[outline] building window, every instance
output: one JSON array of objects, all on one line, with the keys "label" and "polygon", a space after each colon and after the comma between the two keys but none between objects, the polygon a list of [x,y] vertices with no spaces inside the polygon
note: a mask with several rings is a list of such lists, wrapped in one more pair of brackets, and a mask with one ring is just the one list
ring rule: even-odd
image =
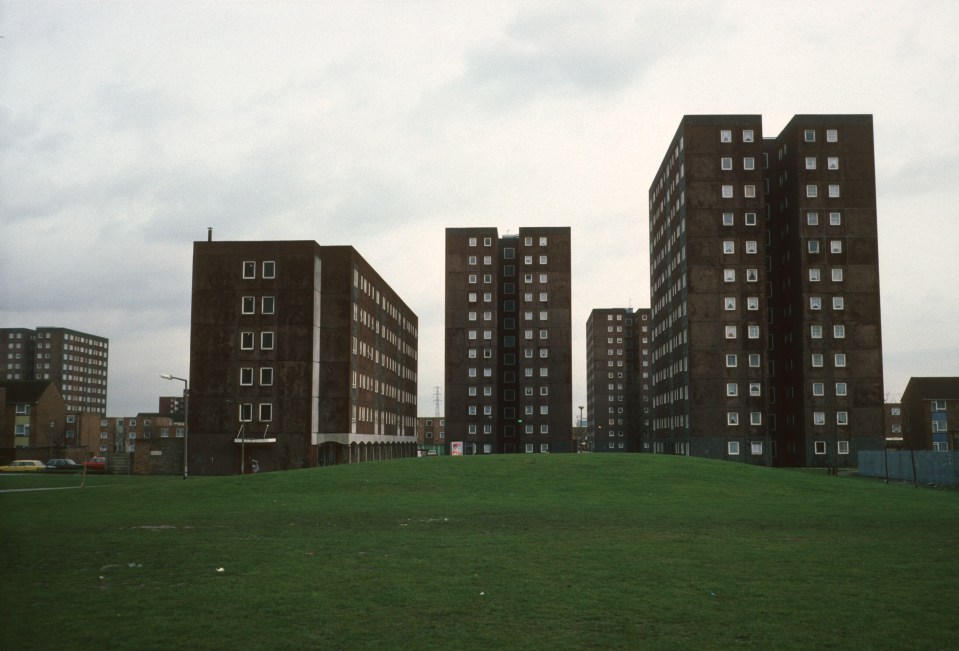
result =
[{"label": "building window", "polygon": [[731,368],[735,368],[737,365],[737,354],[726,354],[725,358],[726,360],[726,367]]},{"label": "building window", "polygon": [[761,456],[763,453],[763,441],[753,441],[750,443],[751,449],[751,454],[755,456]]},{"label": "building window", "polygon": [[727,454],[731,456],[739,455],[740,451],[739,442],[737,441],[727,441]]},{"label": "building window", "polygon": [[253,416],[253,405],[250,403],[243,403],[239,405],[239,422],[252,422]]},{"label": "building window", "polygon": [[835,367],[840,368],[846,366],[846,354],[842,353],[836,353],[834,356],[834,361]]},{"label": "building window", "polygon": [[722,222],[723,226],[734,226],[734,214],[730,212],[724,212],[722,215]]},{"label": "building window", "polygon": [[804,142],[815,142],[815,131],[810,129],[808,130],[804,130]]},{"label": "building window", "polygon": [[827,190],[828,188],[828,196],[831,198],[840,198],[840,186],[837,184],[829,184]]},{"label": "building window", "polygon": [[757,223],[757,214],[754,212],[746,212],[744,216],[744,222],[746,226],[755,226]]},{"label": "building window", "polygon": [[729,184],[723,184],[721,187],[721,196],[724,198],[733,198],[734,194],[733,185]]},{"label": "building window", "polygon": [[273,367],[262,367],[260,370],[260,386],[273,386]]},{"label": "building window", "polygon": [[836,339],[841,339],[845,338],[845,325],[833,325],[833,337]]},{"label": "building window", "polygon": [[817,166],[817,162],[815,157],[805,157],[805,169],[810,170],[815,170]]},{"label": "building window", "polygon": [[244,261],[242,265],[242,277],[245,279],[256,279],[256,263],[253,261]]},{"label": "building window", "polygon": [[831,271],[831,278],[833,282],[843,282],[843,268],[832,268]]},{"label": "building window", "polygon": [[762,420],[761,412],[757,412],[753,411],[755,412],[750,412],[750,426],[761,426]]},{"label": "building window", "polygon": [[817,310],[821,310],[821,297],[814,296],[809,298],[809,304],[810,310],[816,311]]},{"label": "building window", "polygon": [[816,198],[818,195],[818,186],[814,184],[807,184],[806,187],[806,198]]},{"label": "building window", "polygon": [[725,328],[725,339],[737,339],[737,325],[726,325]]},{"label": "building window", "polygon": [[822,325],[810,325],[810,337],[813,339],[822,339]]},{"label": "building window", "polygon": [[807,225],[811,226],[815,226],[819,224],[819,217],[818,213],[814,212],[806,212],[807,221]]},{"label": "building window", "polygon": [[721,157],[721,169],[725,171],[732,170],[733,166],[732,157]]},{"label": "building window", "polygon": [[820,269],[816,268],[811,268],[808,270],[809,280],[811,282],[820,282],[821,276]]},{"label": "building window", "polygon": [[241,346],[241,350],[253,350],[255,341],[253,332],[240,332]]},{"label": "building window", "polygon": [[738,383],[726,383],[726,393],[727,397],[734,397],[738,396]]},{"label": "building window", "polygon": [[841,214],[838,212],[829,212],[829,224],[832,226],[837,226],[841,225]]},{"label": "building window", "polygon": [[720,130],[720,139],[721,143],[732,143],[732,130],[725,130]]},{"label": "building window", "polygon": [[758,339],[760,336],[760,329],[758,325],[750,325],[747,327],[748,339]]},{"label": "building window", "polygon": [[746,240],[744,249],[746,254],[756,254],[758,251],[758,245],[757,241],[752,241]]},{"label": "building window", "polygon": [[837,382],[835,385],[835,391],[836,395],[841,397],[847,395],[847,382]]},{"label": "building window", "polygon": [[736,297],[724,297],[724,309],[727,311],[734,311],[736,308]]},{"label": "building window", "polygon": [[830,251],[834,254],[838,254],[842,252],[842,240],[830,240]]},{"label": "building window", "polygon": [[240,386],[253,386],[253,369],[251,368],[245,367],[240,369]]},{"label": "building window", "polygon": [[744,197],[749,198],[756,198],[756,186],[751,184],[746,184],[748,185],[744,185]]},{"label": "building window", "polygon": [[839,157],[827,157],[827,170],[839,170]]},{"label": "building window", "polygon": [[749,383],[749,395],[752,397],[757,397],[761,396],[762,392],[761,391],[761,387],[760,383]]},{"label": "building window", "polygon": [[747,303],[747,310],[754,311],[759,310],[759,301],[758,297],[747,297],[746,301]]},{"label": "building window", "polygon": [[812,385],[812,392],[813,396],[820,397],[824,396],[824,384],[820,382],[813,382]]},{"label": "building window", "polygon": [[264,261],[262,264],[262,277],[265,279],[275,279],[276,268],[275,261]]},{"label": "building window", "polygon": [[757,353],[750,353],[748,356],[748,363],[751,368],[756,368],[760,367],[761,363],[761,355]]},{"label": "building window", "polygon": [[262,314],[271,315],[275,313],[275,297],[271,296],[263,296],[262,299]]},{"label": "building window", "polygon": [[274,333],[271,331],[266,331],[261,333],[261,346],[260,346],[262,350],[272,350],[274,347]]},{"label": "building window", "polygon": [[844,411],[838,411],[836,414],[836,421],[837,425],[843,426],[848,425],[848,412]]},{"label": "building window", "polygon": [[823,355],[818,353],[813,353],[811,356],[811,365],[814,367],[823,367]]},{"label": "building window", "polygon": [[242,299],[241,308],[242,314],[255,314],[255,297],[251,296],[243,296]]},{"label": "building window", "polygon": [[726,413],[727,419],[727,426],[739,426],[739,416],[738,412],[733,412],[731,411]]},{"label": "building window", "polygon": [[729,240],[723,240],[723,254],[735,254],[735,241]]},{"label": "building window", "polygon": [[743,162],[743,169],[748,171],[755,170],[755,159],[752,157],[744,157]]},{"label": "building window", "polygon": [[736,276],[735,269],[724,269],[724,282],[729,283],[735,282]]},{"label": "building window", "polygon": [[819,426],[825,425],[825,412],[819,411],[815,411],[813,414],[813,424]]},{"label": "building window", "polygon": [[743,138],[743,142],[754,142],[754,131],[751,129],[745,129],[742,133]]},{"label": "building window", "polygon": [[837,297],[832,297],[832,304],[833,310],[840,311],[844,309],[844,297]]},{"label": "building window", "polygon": [[820,251],[820,242],[817,240],[809,240],[807,243],[807,249],[808,253],[813,254],[818,254]]},{"label": "building window", "polygon": [[826,129],[826,141],[831,143],[838,142],[838,131],[835,129]]}]

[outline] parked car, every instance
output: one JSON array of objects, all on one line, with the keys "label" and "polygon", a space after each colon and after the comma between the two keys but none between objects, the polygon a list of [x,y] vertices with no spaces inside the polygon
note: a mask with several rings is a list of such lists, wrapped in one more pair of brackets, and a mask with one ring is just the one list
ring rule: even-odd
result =
[{"label": "parked car", "polygon": [[41,471],[45,469],[45,464],[38,460],[16,460],[5,466],[0,466],[0,472],[26,472]]},{"label": "parked car", "polygon": [[82,470],[83,466],[68,458],[62,458],[58,459],[51,459],[46,464],[46,471],[65,472],[74,472]]},{"label": "parked car", "polygon": [[105,472],[106,466],[106,458],[101,456],[94,456],[83,464],[88,472]]}]

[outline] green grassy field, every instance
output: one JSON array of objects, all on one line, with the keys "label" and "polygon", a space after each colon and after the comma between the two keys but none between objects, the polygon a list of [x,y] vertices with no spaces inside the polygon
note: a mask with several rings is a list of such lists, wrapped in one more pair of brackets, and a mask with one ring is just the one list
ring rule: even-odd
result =
[{"label": "green grassy field", "polygon": [[[229,478],[87,477],[84,489],[0,493],[3,563],[0,646],[6,649],[304,649],[947,649],[959,646],[955,606],[959,601],[959,493],[671,456],[594,454],[424,458]],[[0,477],[0,489],[78,486],[80,477]]]}]

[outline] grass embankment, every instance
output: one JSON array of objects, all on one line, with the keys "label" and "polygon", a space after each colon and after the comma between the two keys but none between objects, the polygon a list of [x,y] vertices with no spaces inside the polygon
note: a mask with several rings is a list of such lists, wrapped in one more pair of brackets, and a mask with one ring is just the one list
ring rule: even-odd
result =
[{"label": "grass embankment", "polygon": [[[959,528],[959,497],[956,493],[670,456],[592,454],[415,459],[231,478],[86,477],[86,489],[1,493],[4,564],[0,632],[4,648],[273,649],[277,648],[378,649],[898,648],[954,649],[959,632],[953,606],[959,601],[959,562],[954,551]],[[0,488],[79,484],[79,477],[2,478]]]}]

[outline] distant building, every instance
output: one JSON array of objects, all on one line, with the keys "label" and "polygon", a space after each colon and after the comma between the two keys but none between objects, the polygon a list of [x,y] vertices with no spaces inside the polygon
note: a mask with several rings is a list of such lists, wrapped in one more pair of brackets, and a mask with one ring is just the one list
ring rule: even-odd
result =
[{"label": "distant building", "polygon": [[184,399],[182,395],[177,396],[162,396],[159,398],[158,413],[169,416],[178,421],[183,421],[185,417],[184,406]]},{"label": "distant building", "polygon": [[418,449],[422,452],[441,455],[446,454],[445,419],[441,417],[417,417],[417,437]]},{"label": "distant building", "polygon": [[780,466],[818,466],[854,464],[857,451],[883,447],[882,361],[872,117],[868,115],[796,115],[776,138],[764,139],[759,115],[684,116],[649,190],[654,412],[651,440],[655,451]]},{"label": "distant building", "polygon": [[902,405],[899,401],[895,403],[885,403],[883,407],[884,419],[884,437],[887,448],[903,448],[903,428]]},{"label": "distant building", "polygon": [[261,470],[289,469],[415,455],[418,319],[393,290],[351,246],[321,246],[313,241],[207,242],[194,243],[188,443],[190,471],[202,474],[234,474],[250,470],[254,458]]},{"label": "distant building", "polygon": [[565,452],[572,451],[571,306],[570,228],[566,227],[519,228],[519,234],[500,236],[494,227],[446,229],[445,296],[445,370],[446,438],[449,444],[462,442],[465,454]]},{"label": "distant building", "polygon": [[591,449],[598,452],[629,452],[644,451],[644,445],[648,445],[650,410],[650,365],[649,342],[650,309],[625,308],[592,309],[586,326],[587,354],[587,372],[588,438],[593,442]]},{"label": "distant building", "polygon": [[[68,413],[61,395],[53,382],[46,380],[20,381],[0,380],[0,460],[5,462],[18,458],[38,458],[44,460],[67,448],[76,446],[75,440],[68,439]],[[16,453],[17,449],[30,450],[26,455]]]},{"label": "distant building", "polygon": [[47,380],[52,381],[60,392],[68,411],[79,413],[86,412],[105,414],[107,406],[107,393],[109,342],[107,338],[59,327],[41,327],[34,330],[23,328],[0,328],[0,380],[22,381]]},{"label": "distant building", "polygon": [[959,377],[911,377],[901,398],[902,414],[903,444],[905,449],[916,450],[955,451],[959,450]]}]

